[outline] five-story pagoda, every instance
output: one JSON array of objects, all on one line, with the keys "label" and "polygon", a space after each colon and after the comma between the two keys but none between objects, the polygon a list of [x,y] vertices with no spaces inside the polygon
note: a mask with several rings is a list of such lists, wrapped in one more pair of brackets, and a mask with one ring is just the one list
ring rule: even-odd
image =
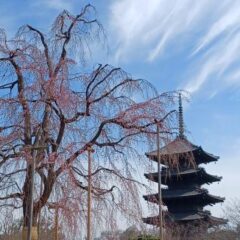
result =
[{"label": "five-story pagoda", "polygon": [[[208,174],[203,167],[198,165],[217,161],[219,157],[210,154],[202,149],[201,146],[196,146],[189,141],[184,134],[184,129],[182,105],[181,95],[179,95],[179,134],[177,138],[162,148],[160,150],[160,162],[168,168],[162,168],[160,176],[161,176],[161,183],[167,186],[169,188],[161,188],[162,194],[162,203],[166,205],[168,209],[167,214],[168,218],[165,217],[166,223],[170,219],[175,223],[182,225],[188,224],[196,226],[203,223],[209,227],[220,224],[226,223],[225,219],[213,217],[209,211],[204,210],[205,206],[223,202],[225,198],[223,198],[209,194],[208,190],[201,187],[204,184],[209,184],[220,181],[221,177]],[[143,221],[148,224],[159,225],[159,216],[152,217],[143,218]],[[152,194],[143,196],[147,201],[159,204],[158,198],[159,194]],[[144,176],[151,181],[158,182],[159,175],[157,171],[156,173],[148,173]],[[149,159],[158,162],[158,151],[153,151],[145,154]]]}]

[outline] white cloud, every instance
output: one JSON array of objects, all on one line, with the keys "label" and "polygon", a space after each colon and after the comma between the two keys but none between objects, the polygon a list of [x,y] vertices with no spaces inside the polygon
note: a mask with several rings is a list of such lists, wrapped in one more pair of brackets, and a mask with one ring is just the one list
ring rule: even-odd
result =
[{"label": "white cloud", "polygon": [[151,50],[148,56],[148,60],[151,61],[153,61],[161,52],[164,48],[165,44],[167,44],[167,42],[169,39],[171,35],[172,30],[170,28],[163,36],[157,45],[153,50]]},{"label": "white cloud", "polygon": [[216,21],[212,24],[207,33],[199,42],[193,54],[195,54],[205,47],[213,41],[223,33],[228,32],[235,31],[238,27],[239,29],[240,21],[239,7],[240,7],[239,1],[223,1],[222,5],[223,4],[227,2],[229,3],[221,12]]},{"label": "white cloud", "polygon": [[192,93],[199,91],[204,85],[206,83],[210,80],[215,82],[214,86],[218,89],[221,84],[227,85],[240,84],[239,78],[237,79],[239,72],[232,69],[232,65],[236,64],[240,60],[239,56],[240,48],[240,33],[232,34],[221,39],[220,43],[216,44],[210,49],[208,50],[206,55],[200,59],[197,63],[198,67],[192,74],[189,81],[183,88]]},{"label": "white cloud", "polygon": [[233,70],[233,66],[240,63],[239,51],[240,35],[240,1],[238,0],[194,0],[122,0],[120,1],[114,1],[111,7],[111,23],[112,35],[117,47],[117,52],[115,56],[118,61],[133,60],[140,57],[150,62],[155,61],[160,57],[166,56],[169,52],[177,52],[179,48],[186,49],[189,55],[183,55],[183,58],[188,59],[189,69],[182,69],[182,73],[189,81],[181,86],[192,93],[198,92],[211,81],[215,81],[216,89],[213,90],[216,92],[219,86],[232,86],[234,83],[240,85],[240,81],[238,80],[239,72]]},{"label": "white cloud", "polygon": [[145,52],[149,61],[153,61],[162,53],[164,49],[177,39],[180,35],[191,31],[209,11],[209,1],[205,0],[198,1],[184,0],[150,0],[152,1],[144,0],[124,0],[120,1],[115,1],[111,8],[111,27],[116,40],[117,40],[119,45],[117,56],[124,58],[131,52],[134,54],[133,50],[139,53],[139,50]]}]

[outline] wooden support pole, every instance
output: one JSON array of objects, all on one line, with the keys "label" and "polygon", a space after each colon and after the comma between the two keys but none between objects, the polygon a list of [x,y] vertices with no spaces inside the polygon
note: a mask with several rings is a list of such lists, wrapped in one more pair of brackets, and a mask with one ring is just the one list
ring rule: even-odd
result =
[{"label": "wooden support pole", "polygon": [[58,240],[58,232],[59,226],[58,228],[59,224],[59,207],[56,207],[55,210],[55,220],[54,235],[54,240]]},{"label": "wooden support pole", "polygon": [[157,149],[158,167],[158,190],[159,208],[159,238],[160,240],[164,240],[163,233],[163,224],[162,207],[162,198],[161,181],[161,168],[160,151],[160,132],[159,123],[157,121]]},{"label": "wooden support pole", "polygon": [[[39,240],[41,237],[41,209],[40,207],[38,218],[38,224],[37,228],[38,236]],[[43,182],[41,177],[40,179],[40,196],[42,196],[43,186]]]},{"label": "wooden support pole", "polygon": [[32,240],[32,232],[33,214],[33,204],[34,198],[33,200],[34,183],[35,172],[36,158],[37,152],[34,148],[33,153],[33,155],[31,164],[30,181],[30,192],[29,203],[27,207],[28,207],[28,216],[29,216],[27,232],[27,240]]},{"label": "wooden support pole", "polygon": [[88,198],[87,221],[87,240],[91,240],[92,239],[91,224],[91,216],[92,198],[92,175],[91,177],[92,171],[92,164],[91,153],[93,153],[94,152],[92,148],[90,147],[89,146],[87,150],[88,152]]}]

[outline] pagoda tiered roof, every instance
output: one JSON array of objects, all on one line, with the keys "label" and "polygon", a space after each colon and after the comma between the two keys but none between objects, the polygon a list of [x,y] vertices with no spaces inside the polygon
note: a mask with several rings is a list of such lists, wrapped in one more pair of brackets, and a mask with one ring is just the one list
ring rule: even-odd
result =
[{"label": "pagoda tiered roof", "polygon": [[[176,179],[179,183],[183,183],[187,181],[191,181],[191,183],[196,183],[201,185],[206,183],[209,184],[213,182],[218,182],[223,178],[218,176],[212,175],[207,173],[204,168],[187,168],[183,169],[163,169],[161,173],[161,180],[162,184],[166,185],[170,185],[171,184],[176,183]],[[158,173],[156,172],[152,173],[144,174],[146,178],[152,181],[157,182],[158,182]]]},{"label": "pagoda tiered roof", "polygon": [[[202,206],[210,205],[222,202],[226,199],[224,198],[223,198],[209,194],[207,189],[199,188],[187,188],[185,189],[162,189],[162,201],[168,206],[171,204],[179,205],[188,203],[192,205],[197,205],[195,204]],[[143,198],[147,201],[154,203],[158,203],[158,194],[151,194],[149,195],[144,195]]]},{"label": "pagoda tiered roof", "polygon": [[[199,146],[195,145],[188,140],[184,137],[184,138],[177,137],[177,138],[165,146],[160,149],[160,153],[161,163],[167,166],[169,162],[172,163],[176,162],[180,163],[181,159],[186,160],[186,159],[193,160],[196,165],[204,163],[215,162],[220,158],[203,150],[201,146]],[[145,154],[150,159],[154,161],[158,162],[157,157],[157,151],[152,151]]]},{"label": "pagoda tiered roof", "polygon": [[[207,222],[209,226],[214,226],[227,223],[227,220],[226,220],[222,218],[213,217],[209,211],[199,211],[197,212],[190,212],[182,213],[171,215],[172,214],[168,215],[165,216],[165,220],[166,224],[173,222],[184,224],[191,222],[191,223],[200,224],[206,222]],[[142,218],[144,223],[158,226],[159,224],[159,216],[153,216],[151,217]]]}]

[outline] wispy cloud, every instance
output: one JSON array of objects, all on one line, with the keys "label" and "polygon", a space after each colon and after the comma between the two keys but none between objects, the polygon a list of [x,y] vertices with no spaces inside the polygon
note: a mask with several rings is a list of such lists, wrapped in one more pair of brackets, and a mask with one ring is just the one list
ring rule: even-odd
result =
[{"label": "wispy cloud", "polygon": [[239,28],[240,24],[240,18],[239,9],[240,5],[239,1],[223,1],[221,4],[225,7],[222,7],[220,12],[215,22],[209,24],[209,29],[206,34],[202,37],[196,47],[196,48],[193,53],[194,54],[198,53],[199,51],[208,45],[212,42],[223,33],[228,34],[235,31]]},{"label": "wispy cloud", "polygon": [[125,58],[127,53],[129,55],[129,50],[134,54],[133,50],[141,51],[145,52],[149,61],[155,60],[171,43],[176,41],[179,36],[192,31],[197,26],[208,12],[209,1],[205,0],[198,1],[184,0],[177,1],[173,0],[154,0],[150,1],[144,0],[124,0],[120,1],[115,1],[111,8],[111,26],[118,42],[119,46],[117,56]]},{"label": "wispy cloud", "polygon": [[234,65],[238,66],[240,63],[239,53],[240,51],[240,31],[239,33],[233,34],[224,38],[217,44],[208,49],[206,54],[197,61],[197,66],[196,71],[193,71],[191,78],[190,76],[190,81],[186,84],[184,88],[190,92],[194,93],[198,91],[210,80],[215,82],[214,86],[217,88],[222,84],[229,85],[240,84],[239,78],[237,82],[237,79],[240,73],[232,67]]},{"label": "wispy cloud", "polygon": [[[239,1],[231,1],[232,3],[222,13],[215,22],[209,25],[209,29],[203,37],[199,41],[195,49],[192,54],[197,60],[196,63],[197,67],[195,72],[193,72],[189,82],[184,87],[189,91],[194,93],[202,89],[209,81],[214,82],[215,91],[225,87],[234,86],[240,86],[240,74],[238,69],[240,66],[240,58],[239,54],[240,50],[240,15],[239,11],[240,3]],[[200,52],[204,52],[203,56],[198,54]]]},{"label": "wispy cloud", "polygon": [[188,60],[188,66],[182,70],[182,74],[190,80],[180,86],[193,93],[198,92],[211,81],[215,81],[216,89],[220,86],[229,86],[235,84],[240,85],[240,80],[238,80],[239,72],[235,69],[240,63],[239,51],[240,49],[240,1],[236,0],[203,0],[199,1],[185,0],[154,0],[150,1],[144,0],[124,0],[120,1],[114,1],[111,10],[111,27],[113,32],[114,38],[117,43],[117,52],[115,57],[120,61],[142,57],[150,62],[156,61],[160,58],[165,57],[169,52],[177,51],[181,47],[187,54],[181,56]]}]

